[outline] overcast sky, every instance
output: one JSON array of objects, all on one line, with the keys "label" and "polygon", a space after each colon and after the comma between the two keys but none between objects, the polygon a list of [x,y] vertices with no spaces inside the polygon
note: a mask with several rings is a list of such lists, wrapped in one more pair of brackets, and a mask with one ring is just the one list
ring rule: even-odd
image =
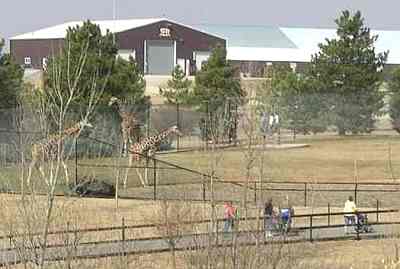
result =
[{"label": "overcast sky", "polygon": [[[400,29],[399,15],[400,5],[400,0],[297,0],[247,0],[243,1],[231,0],[199,0],[195,1],[173,0],[144,0],[140,1],[128,0],[117,0],[117,18],[121,19],[165,16],[183,23],[190,24],[208,23],[246,25],[270,25],[312,27],[335,27],[334,21],[342,9],[361,10],[369,27],[377,29]],[[12,36],[68,21],[86,19],[112,19],[113,0],[3,0],[0,4],[0,37],[8,38]]]}]

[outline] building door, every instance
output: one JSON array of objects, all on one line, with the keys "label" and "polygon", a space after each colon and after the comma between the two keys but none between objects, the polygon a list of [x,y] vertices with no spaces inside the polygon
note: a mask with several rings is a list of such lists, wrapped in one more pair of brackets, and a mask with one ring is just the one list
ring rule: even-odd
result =
[{"label": "building door", "polygon": [[159,75],[170,75],[173,71],[175,60],[175,50],[174,41],[168,40],[152,40],[146,42],[147,72],[148,74]]}]

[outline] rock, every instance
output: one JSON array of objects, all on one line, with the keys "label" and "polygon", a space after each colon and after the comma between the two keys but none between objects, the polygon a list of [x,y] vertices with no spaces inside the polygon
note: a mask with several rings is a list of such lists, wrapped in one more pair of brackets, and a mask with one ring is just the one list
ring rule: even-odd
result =
[{"label": "rock", "polygon": [[83,179],[75,186],[70,186],[71,191],[75,194],[86,197],[90,196],[95,197],[111,197],[115,196],[115,187],[112,185],[108,183],[103,181],[99,181],[95,179]]}]

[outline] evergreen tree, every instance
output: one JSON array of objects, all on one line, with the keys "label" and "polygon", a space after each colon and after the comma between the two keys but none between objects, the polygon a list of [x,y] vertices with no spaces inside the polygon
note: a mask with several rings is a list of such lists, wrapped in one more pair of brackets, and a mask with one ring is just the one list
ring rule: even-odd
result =
[{"label": "evergreen tree", "polygon": [[208,103],[208,108],[209,112],[215,111],[219,108],[229,99],[240,99],[244,97],[245,93],[242,89],[240,83],[240,79],[238,75],[236,75],[236,70],[227,62],[225,49],[219,46],[213,50],[213,51],[210,57],[199,72],[197,72],[195,79],[195,85],[193,95],[194,102],[200,106],[203,111],[205,111],[206,103]]},{"label": "evergreen tree", "polygon": [[325,130],[327,126],[325,114],[319,105],[319,96],[316,91],[315,81],[305,73],[294,73],[289,64],[273,64],[269,69],[267,75],[267,79],[262,88],[257,91],[257,110],[261,116],[265,111],[269,115],[274,112],[279,115],[281,127],[291,129],[298,133],[307,134],[321,132]]},{"label": "evergreen tree", "polygon": [[200,127],[204,139],[209,139],[211,134],[216,143],[221,137],[228,136],[231,141],[235,135],[234,126],[236,126],[236,116],[232,115],[231,111],[233,107],[239,105],[246,93],[241,89],[240,79],[235,69],[227,62],[225,49],[221,47],[216,47],[213,51],[207,62],[203,65],[201,70],[196,74],[192,100],[203,112],[208,111],[207,122],[201,118]]},{"label": "evergreen tree", "polygon": [[338,27],[337,32],[337,37],[319,45],[320,50],[316,55],[312,56],[311,74],[318,83],[321,96],[320,106],[328,112],[333,125],[336,126],[339,134],[343,135],[350,131],[352,133],[368,132],[373,128],[375,116],[379,114],[383,104],[383,94],[379,91],[379,87],[382,80],[382,75],[381,71],[387,59],[387,52],[376,54],[374,44],[377,40],[378,36],[371,35],[369,27],[364,26],[364,20],[359,11],[352,16],[349,11],[344,11],[339,19],[335,20]]},{"label": "evergreen tree", "polygon": [[392,120],[392,124],[395,130],[400,133],[400,68],[398,68],[394,70],[392,77],[389,82],[389,91],[390,95],[389,106],[389,114]]},{"label": "evergreen tree", "polygon": [[146,83],[143,75],[137,64],[134,59],[130,57],[128,62],[120,57],[118,57],[114,65],[113,71],[108,82],[107,90],[105,98],[108,100],[112,96],[116,97],[124,101],[129,104],[148,104],[149,100],[149,97],[145,96]]},{"label": "evergreen tree", "polygon": [[15,106],[17,102],[18,97],[21,92],[23,88],[23,69],[18,65],[13,62],[11,56],[3,52],[4,41],[0,39],[0,107],[9,108]]},{"label": "evergreen tree", "polygon": [[[94,77],[97,79],[96,86],[100,89],[106,83],[111,73],[117,52],[113,36],[108,30],[103,36],[99,26],[94,24],[89,21],[85,21],[82,26],[70,27],[67,31],[64,47],[60,55],[56,56],[50,58],[45,75],[45,84],[48,92],[52,90],[49,81],[61,81],[65,90],[69,89],[72,86],[79,90],[79,93],[74,101],[78,103],[85,102],[88,98],[89,93],[93,85],[92,81]],[[71,85],[71,77],[81,76],[77,85]],[[112,91],[110,88],[106,87],[106,91]],[[82,68],[81,62],[84,63]]]},{"label": "evergreen tree", "polygon": [[315,82],[305,74],[293,72],[290,68],[286,67],[287,68],[279,68],[272,73],[276,75],[272,79],[272,111],[279,114],[281,125],[282,127],[291,129],[298,133],[307,134],[325,131],[327,127],[327,123],[326,116],[320,105],[320,97],[315,88]]},{"label": "evergreen tree", "polygon": [[160,94],[167,99],[167,103],[172,104],[185,104],[189,103],[190,99],[190,94],[191,80],[187,79],[183,71],[178,64],[174,69],[172,73],[172,79],[168,80],[166,88],[160,88]]}]

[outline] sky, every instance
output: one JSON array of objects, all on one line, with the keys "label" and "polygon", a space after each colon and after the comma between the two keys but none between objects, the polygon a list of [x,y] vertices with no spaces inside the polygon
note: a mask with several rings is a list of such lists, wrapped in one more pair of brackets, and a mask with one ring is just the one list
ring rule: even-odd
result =
[{"label": "sky", "polygon": [[[397,16],[400,9],[400,0],[302,0],[280,0],[276,1],[264,0],[248,0],[244,1],[230,0],[199,0],[195,1],[185,0],[146,0],[142,1],[126,0],[116,0],[116,14],[118,19],[140,18],[147,17],[167,17],[186,24],[222,24],[245,25],[259,25],[330,28],[335,27],[334,19],[339,16],[341,10],[348,9],[352,11],[360,10],[365,18],[366,23],[370,28],[386,30],[400,30],[400,21]],[[113,0],[14,0],[10,1],[2,0],[0,7],[0,38],[6,38],[45,27],[70,21],[86,19],[96,20],[103,19],[113,19]]]}]

